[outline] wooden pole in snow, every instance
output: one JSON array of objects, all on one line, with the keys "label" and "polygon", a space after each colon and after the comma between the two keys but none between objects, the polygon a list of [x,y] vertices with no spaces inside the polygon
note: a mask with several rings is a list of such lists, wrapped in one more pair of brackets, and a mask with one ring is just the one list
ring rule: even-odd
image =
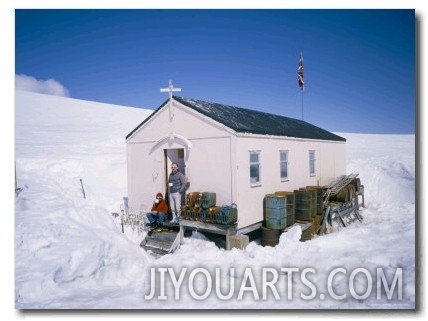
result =
[{"label": "wooden pole in snow", "polygon": [[83,185],[82,179],[80,179],[81,187],[82,187],[82,191],[84,198],[86,198],[85,193],[85,191]]}]

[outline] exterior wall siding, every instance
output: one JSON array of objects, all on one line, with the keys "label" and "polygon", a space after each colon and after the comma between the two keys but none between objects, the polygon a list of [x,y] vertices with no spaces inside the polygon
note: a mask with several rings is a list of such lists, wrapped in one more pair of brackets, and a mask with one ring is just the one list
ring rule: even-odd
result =
[{"label": "exterior wall siding", "polygon": [[[160,110],[127,140],[128,188],[129,206],[146,211],[150,208],[155,194],[159,191],[166,195],[165,185],[166,177],[170,171],[169,167],[165,170],[164,149],[185,148],[186,178],[190,184],[188,192],[214,192],[217,196],[217,205],[236,203],[238,207],[238,228],[243,228],[263,220],[263,200],[265,195],[277,191],[289,191],[309,185],[326,185],[338,176],[346,173],[345,142],[320,141],[246,134],[237,134],[224,126],[190,109],[175,102],[173,123],[169,121],[169,110],[167,106]],[[260,175],[261,181],[259,186],[251,186],[250,182],[249,151],[260,151]],[[280,170],[280,150],[288,150],[288,181],[281,181]],[[315,150],[315,159],[316,172],[314,176],[309,175],[309,150]]]},{"label": "exterior wall siding", "polygon": [[[336,177],[345,173],[345,144],[336,142],[301,140],[272,137],[248,137],[239,137],[236,150],[237,156],[237,200],[239,215],[238,227],[241,228],[259,222],[263,219],[263,200],[265,195],[279,191],[289,191],[310,185],[326,185]],[[250,185],[249,157],[250,151],[260,151],[260,183],[257,187]],[[281,182],[280,169],[280,150],[288,150],[288,167],[289,179]],[[316,174],[312,177],[309,172],[309,150],[315,150],[316,156]]]}]

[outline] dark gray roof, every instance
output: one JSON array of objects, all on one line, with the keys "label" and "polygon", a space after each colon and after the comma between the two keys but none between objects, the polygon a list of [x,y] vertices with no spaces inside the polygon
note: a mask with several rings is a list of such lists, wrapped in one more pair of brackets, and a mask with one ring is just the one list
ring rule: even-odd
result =
[{"label": "dark gray roof", "polygon": [[[199,100],[191,99],[175,96],[173,96],[174,99],[184,105],[226,126],[239,133],[248,133],[266,135],[284,136],[289,137],[337,141],[346,141],[346,139],[304,121],[278,115],[237,107],[215,103],[211,103]],[[160,109],[169,101],[167,100],[153,113],[125,138],[129,137],[146,122]]]}]

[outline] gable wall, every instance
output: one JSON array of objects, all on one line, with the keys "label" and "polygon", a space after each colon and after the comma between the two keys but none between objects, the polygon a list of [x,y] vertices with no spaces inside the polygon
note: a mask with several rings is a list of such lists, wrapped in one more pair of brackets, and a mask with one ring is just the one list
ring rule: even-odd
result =
[{"label": "gable wall", "polygon": [[[184,148],[188,154],[185,158],[186,167],[185,172],[189,185],[187,192],[216,192],[218,204],[230,204],[233,198],[231,186],[233,178],[231,162],[234,138],[224,126],[218,126],[203,116],[175,102],[173,123],[169,122],[169,111],[168,107],[162,109],[147,122],[127,140],[128,186],[129,205],[137,209],[144,208],[144,212],[148,210],[152,203],[154,195],[159,191],[166,195],[165,181],[170,171],[169,164],[165,164],[164,149]],[[178,138],[168,139],[171,133],[183,137],[191,144],[190,151],[186,149],[186,143]],[[166,138],[162,142],[158,143],[162,138]]]}]

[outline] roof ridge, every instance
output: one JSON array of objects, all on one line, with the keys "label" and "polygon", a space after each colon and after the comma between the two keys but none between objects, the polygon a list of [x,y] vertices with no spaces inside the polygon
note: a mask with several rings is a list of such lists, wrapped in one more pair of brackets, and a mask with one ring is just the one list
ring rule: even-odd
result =
[{"label": "roof ridge", "polygon": [[191,100],[205,103],[209,104],[213,104],[232,108],[239,109],[251,112],[258,113],[275,116],[282,117],[295,120],[298,121],[305,122],[306,124],[306,121],[297,119],[298,118],[294,118],[287,116],[283,115],[279,115],[255,109],[245,108],[247,107],[236,106],[228,104],[224,104],[216,102],[209,102],[204,100],[179,96],[173,95],[173,98],[186,101],[187,100]]},{"label": "roof ridge", "polygon": [[[309,139],[336,141],[346,141],[346,139],[305,121],[281,115],[272,114],[267,112],[213,102],[173,95],[172,98],[183,105],[196,111],[222,124],[238,133],[248,133],[253,134],[279,136]],[[167,104],[169,100],[169,98],[126,137],[127,139],[149,120],[155,114]]]}]

